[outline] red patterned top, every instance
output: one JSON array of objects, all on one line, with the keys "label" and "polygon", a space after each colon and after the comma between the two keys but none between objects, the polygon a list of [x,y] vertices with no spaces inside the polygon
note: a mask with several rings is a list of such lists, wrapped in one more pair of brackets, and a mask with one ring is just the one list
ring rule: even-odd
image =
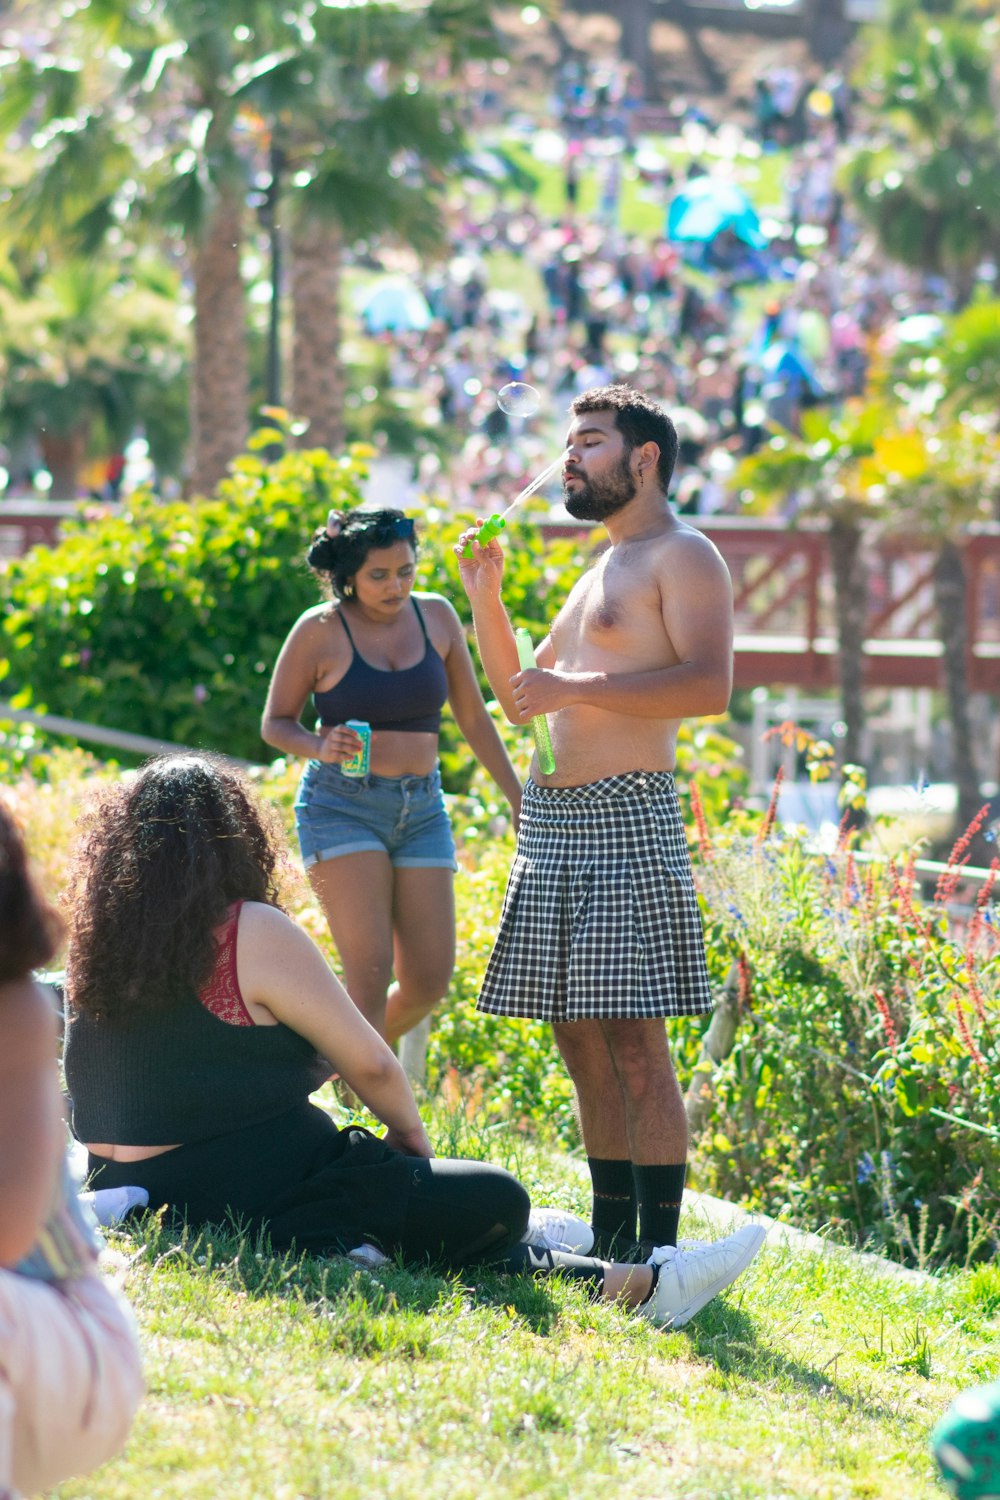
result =
[{"label": "red patterned top", "polygon": [[256,1024],[250,1014],[240,991],[236,965],[238,924],[243,901],[231,905],[225,924],[216,930],[217,954],[213,972],[198,996],[203,1007],[225,1023],[236,1026],[252,1026]]}]

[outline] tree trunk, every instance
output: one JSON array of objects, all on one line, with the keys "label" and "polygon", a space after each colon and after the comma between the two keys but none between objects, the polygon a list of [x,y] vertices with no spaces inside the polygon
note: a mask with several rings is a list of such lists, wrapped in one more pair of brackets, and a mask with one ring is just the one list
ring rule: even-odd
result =
[{"label": "tree trunk", "polygon": [[856,26],[846,18],[844,0],[813,0],[812,9],[808,21],[808,40],[811,57],[825,67],[829,67],[842,57],[856,31]]},{"label": "tree trunk", "polygon": [[224,187],[194,250],[193,263],[195,316],[194,329],[194,361],[191,385],[191,431],[192,465],[190,488],[194,494],[210,495],[222,479],[231,460],[244,450],[248,435],[249,381],[245,297],[240,261],[242,244],[243,196],[240,184]]},{"label": "tree trunk", "polygon": [[860,763],[865,720],[864,705],[864,648],[867,620],[866,570],[862,555],[862,530],[855,521],[836,517],[831,522],[828,534],[834,582],[838,645],[838,671],[843,715],[846,726],[843,754],[845,763]]},{"label": "tree trunk", "polygon": [[48,498],[55,500],[74,500],[79,494],[78,479],[86,451],[88,433],[86,426],[79,426],[68,433],[58,434],[46,429],[40,429],[37,434],[37,441],[44,465],[52,477]]},{"label": "tree trunk", "polygon": [[967,584],[962,553],[956,544],[947,540],[940,548],[934,565],[934,594],[943,649],[942,663],[949,714],[951,751],[951,769],[957,792],[956,835],[961,834],[984,804],[974,756],[972,726],[969,711],[967,669],[968,632],[967,625]]},{"label": "tree trunk", "polygon": [[653,17],[651,0],[619,0],[614,9],[621,31],[620,45],[623,58],[635,65],[643,81],[644,94],[647,100],[655,99],[657,93],[655,69],[650,34]]},{"label": "tree trunk", "polygon": [[296,418],[307,420],[310,425],[301,440],[305,446],[338,449],[344,442],[344,375],[341,354],[341,332],[339,299],[342,257],[342,243],[339,229],[331,221],[301,214],[294,227],[291,250],[291,290],[294,332],[292,358],[292,411]]}]

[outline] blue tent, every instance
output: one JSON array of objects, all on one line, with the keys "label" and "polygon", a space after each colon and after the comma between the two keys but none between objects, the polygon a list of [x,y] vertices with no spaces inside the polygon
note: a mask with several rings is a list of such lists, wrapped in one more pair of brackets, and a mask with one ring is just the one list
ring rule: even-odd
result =
[{"label": "blue tent", "polygon": [[362,314],[365,325],[371,333],[389,331],[423,331],[429,326],[433,315],[421,290],[402,278],[386,278],[377,284],[362,303]]},{"label": "blue tent", "polygon": [[666,238],[675,241],[708,243],[724,230],[729,229],[746,244],[756,249],[763,249],[769,242],[760,227],[758,216],[745,192],[733,183],[702,175],[690,180],[673,198],[668,209],[666,224]]}]

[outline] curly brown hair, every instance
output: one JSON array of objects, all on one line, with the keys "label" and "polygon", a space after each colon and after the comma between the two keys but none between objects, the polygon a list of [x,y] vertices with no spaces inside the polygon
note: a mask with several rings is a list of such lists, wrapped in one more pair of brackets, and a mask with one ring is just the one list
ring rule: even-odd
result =
[{"label": "curly brown hair", "polygon": [[25,978],[31,971],[48,963],[56,952],[61,930],[56,914],[43,898],[30,874],[24,843],[11,813],[0,800],[0,982],[10,982]]},{"label": "curly brown hair", "polygon": [[200,753],[155,757],[134,774],[106,788],[82,822],[82,835],[72,865],[69,893],[71,917],[66,989],[72,1007],[105,1017],[127,1015],[169,1006],[199,992],[211,973],[215,957],[214,930],[221,925],[232,902],[243,899],[279,907],[276,868],[282,853],[277,820],[262,806],[241,774],[220,757]]}]

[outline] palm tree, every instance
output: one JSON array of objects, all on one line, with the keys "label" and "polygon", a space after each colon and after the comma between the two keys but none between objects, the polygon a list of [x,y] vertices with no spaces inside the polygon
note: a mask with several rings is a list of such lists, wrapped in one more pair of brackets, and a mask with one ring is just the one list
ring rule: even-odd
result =
[{"label": "palm tree", "polygon": [[927,418],[879,435],[871,456],[861,464],[862,477],[885,485],[887,503],[916,531],[932,538],[935,546],[934,587],[952,749],[952,770],[958,794],[957,828],[965,829],[983,804],[968,699],[967,583],[960,537],[970,522],[993,519],[1000,496],[1000,438],[993,429],[992,418],[982,419],[966,413],[950,419]]},{"label": "palm tree", "polygon": [[14,188],[6,217],[10,229],[53,255],[66,247],[92,254],[113,226],[139,233],[148,223],[178,235],[192,291],[194,344],[191,390],[191,487],[197,491],[211,492],[248,434],[248,366],[245,300],[241,264],[250,153],[242,148],[236,94],[241,74],[281,24],[281,13],[257,0],[155,0],[91,0],[59,25],[58,50],[31,58],[22,56],[0,69],[0,130],[31,126],[42,139],[31,176]]},{"label": "palm tree", "polygon": [[173,392],[181,378],[187,348],[175,318],[176,276],[158,263],[137,263],[127,278],[113,264],[82,257],[66,260],[27,283],[14,265],[0,266],[0,432],[10,446],[34,441],[52,478],[52,498],[75,498],[82,464],[92,445],[99,442],[105,451],[122,447],[138,425],[145,427],[161,459],[169,455],[161,414],[173,406]]},{"label": "palm tree", "polygon": [[942,404],[953,413],[969,408],[998,415],[998,393],[1000,389],[1000,301],[989,300],[973,303],[948,321],[944,338],[934,351],[941,365],[941,381],[947,391]]},{"label": "palm tree", "polygon": [[[239,102],[251,106],[260,123],[260,149],[268,154],[272,215],[277,202],[289,224],[290,277],[293,329],[291,409],[308,424],[302,441],[332,448],[343,440],[343,375],[340,354],[340,283],[345,248],[359,241],[397,240],[423,255],[443,247],[443,200],[447,171],[464,149],[456,96],[448,90],[465,58],[498,55],[501,43],[486,10],[472,0],[437,0],[420,10],[384,4],[355,8],[327,8],[312,14],[295,50],[268,60],[240,90]],[[281,191],[274,177],[280,163]]]},{"label": "palm tree", "polygon": [[1000,263],[1000,202],[994,189],[1000,170],[1000,143],[996,132],[995,27],[986,23],[986,10],[968,0],[934,7],[934,16],[913,0],[894,0],[889,25],[868,30],[868,46],[861,70],[862,89],[882,122],[882,141],[857,151],[848,170],[849,189],[860,214],[872,225],[884,250],[895,260],[950,278],[960,307],[969,302],[980,265]]},{"label": "palm tree", "polygon": [[838,653],[838,675],[845,726],[844,758],[849,764],[861,760],[864,725],[864,649],[867,615],[867,578],[863,546],[867,525],[880,514],[879,489],[861,467],[861,461],[873,452],[875,441],[886,420],[885,405],[875,401],[846,403],[840,415],[833,416],[815,407],[801,413],[801,437],[782,432],[740,464],[735,481],[751,493],[751,510],[772,509],[776,501],[796,499],[795,521],[819,517],[825,522],[833,574]]},{"label": "palm tree", "polygon": [[[92,0],[59,35],[69,52],[83,34],[89,41],[86,68],[64,53],[0,67],[0,133],[28,120],[51,131],[38,171],[16,189],[7,220],[45,240],[94,249],[115,220],[174,232],[182,245],[194,309],[194,358],[191,382],[192,489],[210,492],[246,439],[248,427],[247,306],[241,270],[248,193],[265,147],[272,168],[283,162],[292,244],[293,404],[309,421],[309,442],[337,444],[342,434],[342,378],[339,353],[339,279],[344,244],[390,232],[423,251],[440,243],[443,172],[461,148],[456,104],[421,83],[421,75],[445,84],[464,57],[494,55],[500,46],[487,10],[475,0],[434,0],[419,6],[388,0],[347,7],[279,8],[254,0]],[[272,184],[271,212],[278,208],[277,184]]]}]

